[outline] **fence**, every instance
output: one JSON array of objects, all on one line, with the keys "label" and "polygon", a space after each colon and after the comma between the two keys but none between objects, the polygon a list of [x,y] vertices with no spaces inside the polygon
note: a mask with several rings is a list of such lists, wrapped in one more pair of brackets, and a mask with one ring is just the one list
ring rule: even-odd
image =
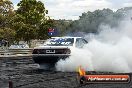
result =
[{"label": "fence", "polygon": [[[47,40],[32,40],[31,42],[31,46],[32,48],[26,49],[9,49],[9,47],[7,46],[1,46],[0,49],[0,59],[4,57],[31,57],[32,56],[32,52],[33,48],[34,47],[38,46],[43,45],[43,43]],[[23,43],[23,41],[20,42]]]},{"label": "fence", "polygon": [[0,52],[0,57],[31,57],[32,56],[32,52],[33,48],[28,48],[30,49],[1,49]]}]

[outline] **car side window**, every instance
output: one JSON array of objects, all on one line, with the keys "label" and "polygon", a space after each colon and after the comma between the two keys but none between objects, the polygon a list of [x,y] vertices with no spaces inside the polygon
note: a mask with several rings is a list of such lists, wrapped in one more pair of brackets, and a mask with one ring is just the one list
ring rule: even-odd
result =
[{"label": "car side window", "polygon": [[88,40],[87,42],[84,38],[83,41],[83,43],[86,44],[88,43]]},{"label": "car side window", "polygon": [[79,48],[83,48],[83,46],[87,43],[86,40],[81,39],[83,38],[77,38],[76,41],[76,47]]}]

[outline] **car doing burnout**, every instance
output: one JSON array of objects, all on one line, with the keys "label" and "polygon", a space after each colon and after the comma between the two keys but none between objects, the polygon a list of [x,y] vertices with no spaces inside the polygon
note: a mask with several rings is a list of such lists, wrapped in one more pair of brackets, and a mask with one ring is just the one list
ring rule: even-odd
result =
[{"label": "car doing burnout", "polygon": [[35,63],[42,64],[52,64],[54,66],[56,63],[57,62],[61,59],[65,59],[69,57],[71,53],[71,49],[74,48],[81,48],[87,43],[89,43],[86,40],[80,37],[52,37],[52,38],[47,40],[44,44],[45,45],[41,46],[35,47],[32,54],[33,54],[33,59]]}]

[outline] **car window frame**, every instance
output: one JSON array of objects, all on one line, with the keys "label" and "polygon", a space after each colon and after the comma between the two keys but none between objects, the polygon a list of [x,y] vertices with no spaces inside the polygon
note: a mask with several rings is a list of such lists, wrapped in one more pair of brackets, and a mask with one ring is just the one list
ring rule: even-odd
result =
[{"label": "car window frame", "polygon": [[[85,44],[89,43],[84,39],[83,38],[77,38],[75,43],[75,47],[77,47],[77,48],[83,48]],[[80,43],[81,43],[81,45],[79,45],[79,43],[77,43],[77,42],[81,41]],[[83,45],[82,45],[83,44]]]}]

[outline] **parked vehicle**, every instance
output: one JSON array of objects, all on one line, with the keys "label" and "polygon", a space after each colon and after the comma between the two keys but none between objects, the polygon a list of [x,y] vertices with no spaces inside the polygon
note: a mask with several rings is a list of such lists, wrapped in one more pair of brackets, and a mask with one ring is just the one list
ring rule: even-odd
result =
[{"label": "parked vehicle", "polygon": [[25,49],[30,47],[26,44],[14,44],[10,46],[9,49]]}]

